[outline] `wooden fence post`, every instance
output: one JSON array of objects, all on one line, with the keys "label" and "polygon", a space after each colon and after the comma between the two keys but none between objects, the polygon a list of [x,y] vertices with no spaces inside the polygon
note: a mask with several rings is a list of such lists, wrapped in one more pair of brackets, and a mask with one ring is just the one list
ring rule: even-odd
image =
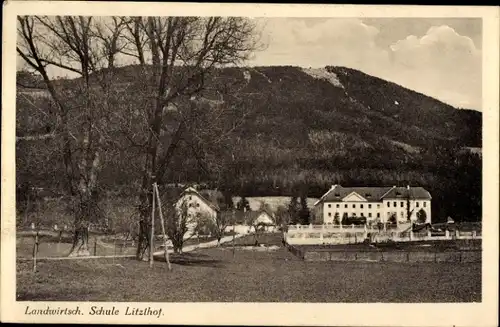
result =
[{"label": "wooden fence post", "polygon": [[94,242],[93,255],[96,256],[97,256],[97,239],[98,238],[94,237]]},{"label": "wooden fence post", "polygon": [[169,260],[167,238],[165,230],[164,218],[163,217],[161,205],[161,200],[159,194],[158,188],[156,183],[154,183],[154,193],[156,193],[157,200],[158,204],[159,212],[161,223],[163,237],[164,245],[164,254],[165,260],[168,266],[168,270],[171,270],[171,264]]},{"label": "wooden fence post", "polygon": [[37,262],[37,257],[39,241],[39,231],[36,231],[35,237],[35,241],[33,249],[33,272],[37,273],[36,272]]},{"label": "wooden fence post", "polygon": [[153,266],[154,246],[154,224],[155,204],[155,192],[154,183],[153,185],[152,203],[151,222],[151,228],[149,250],[149,254],[150,268],[154,267]]}]

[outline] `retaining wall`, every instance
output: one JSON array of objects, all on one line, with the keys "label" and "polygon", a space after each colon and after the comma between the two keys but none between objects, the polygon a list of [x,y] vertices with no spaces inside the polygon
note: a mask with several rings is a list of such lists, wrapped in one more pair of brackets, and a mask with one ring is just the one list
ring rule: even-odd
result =
[{"label": "retaining wall", "polygon": [[449,262],[464,263],[481,262],[482,256],[482,251],[478,250],[460,251],[446,251],[442,252],[424,251],[339,251],[332,251],[324,250],[318,251],[312,250],[308,251],[304,251],[296,247],[289,245],[289,248],[292,253],[306,261],[353,261],[376,262],[407,262],[411,263],[424,262]]}]

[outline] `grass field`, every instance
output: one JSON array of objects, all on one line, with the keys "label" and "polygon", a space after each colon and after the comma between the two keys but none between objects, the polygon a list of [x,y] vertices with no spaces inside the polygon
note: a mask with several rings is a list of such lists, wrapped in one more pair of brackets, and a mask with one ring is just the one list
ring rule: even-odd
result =
[{"label": "grass field", "polygon": [[31,270],[30,262],[17,262],[17,300],[70,301],[126,301],[143,302],[147,301],[176,302],[227,302],[231,301],[242,302],[441,302],[481,302],[481,264],[425,263],[414,264],[345,262],[305,262],[297,258],[283,248],[273,252],[241,251],[236,247],[234,258],[232,248],[208,249],[172,256],[172,271],[168,271],[165,263],[159,258],[151,270],[147,263],[128,259],[100,259],[49,261],[40,261],[36,275]]}]

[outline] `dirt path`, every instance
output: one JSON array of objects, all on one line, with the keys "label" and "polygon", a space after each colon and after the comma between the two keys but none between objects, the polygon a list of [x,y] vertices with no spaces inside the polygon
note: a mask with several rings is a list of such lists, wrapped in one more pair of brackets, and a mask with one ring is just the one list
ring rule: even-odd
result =
[{"label": "dirt path", "polygon": [[[182,250],[183,253],[190,252],[199,248],[207,248],[216,247],[218,244],[217,240],[213,240],[208,242],[203,243],[184,246]],[[230,236],[226,236],[222,238],[221,237],[220,244],[221,244],[229,242],[233,240],[233,237],[231,234]],[[160,251],[155,252],[152,254],[156,256],[158,255],[162,255],[164,252],[164,250],[160,250]],[[249,234],[236,234],[234,237],[236,239]],[[169,249],[168,251],[169,253],[173,253],[173,249]]]}]

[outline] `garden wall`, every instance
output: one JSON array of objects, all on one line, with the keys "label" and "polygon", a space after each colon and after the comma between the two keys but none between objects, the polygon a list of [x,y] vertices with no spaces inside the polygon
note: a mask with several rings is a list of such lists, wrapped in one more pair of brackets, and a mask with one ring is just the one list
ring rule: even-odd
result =
[{"label": "garden wall", "polygon": [[453,262],[460,263],[481,262],[482,254],[482,250],[459,250],[439,252],[435,251],[402,251],[398,250],[388,251],[355,251],[323,250],[304,250],[294,246],[288,245],[290,252],[306,261],[353,261],[376,262],[407,262],[411,263],[426,262]]}]

